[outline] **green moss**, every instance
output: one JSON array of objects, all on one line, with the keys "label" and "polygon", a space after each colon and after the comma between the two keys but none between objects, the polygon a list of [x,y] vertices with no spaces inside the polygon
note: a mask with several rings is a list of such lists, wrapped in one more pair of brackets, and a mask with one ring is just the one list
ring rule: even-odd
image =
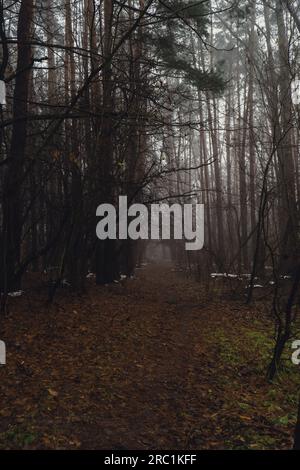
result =
[{"label": "green moss", "polygon": [[[230,403],[227,413],[230,417],[223,422],[223,430],[228,429],[228,435],[233,437],[224,441],[225,449],[260,449],[265,450],[278,448],[283,445],[282,438],[288,448],[290,444],[288,433],[292,434],[295,423],[298,403],[298,394],[300,390],[300,377],[299,368],[291,363],[291,345],[287,343],[281,362],[279,371],[273,383],[268,383],[266,376],[267,368],[272,356],[274,346],[274,342],[272,326],[256,320],[249,325],[238,325],[238,329],[227,325],[218,325],[209,339],[215,343],[219,357],[223,364],[223,374],[217,378],[217,383],[222,392],[219,391],[225,399],[226,403]],[[285,429],[284,437],[280,432],[274,433],[274,429]],[[263,419],[264,426],[259,427],[260,419]]]},{"label": "green moss", "polygon": [[34,443],[38,438],[37,434],[30,428],[26,428],[25,426],[15,426],[0,434],[0,448],[4,449],[8,447],[11,448],[17,448],[21,449],[25,447]]}]

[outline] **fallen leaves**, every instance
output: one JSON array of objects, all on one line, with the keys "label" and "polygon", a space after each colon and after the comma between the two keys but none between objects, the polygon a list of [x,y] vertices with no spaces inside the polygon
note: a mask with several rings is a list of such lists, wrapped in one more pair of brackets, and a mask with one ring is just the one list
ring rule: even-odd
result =
[{"label": "fallen leaves", "polygon": [[[3,322],[3,335],[8,344],[20,345],[8,351],[8,365],[0,370],[0,391],[2,400],[0,412],[0,448],[47,448],[51,449],[110,448],[120,444],[125,448],[189,449],[254,448],[288,448],[292,429],[292,404],[287,404],[284,411],[279,389],[267,402],[268,385],[256,365],[264,366],[259,355],[259,330],[266,328],[258,313],[232,303],[208,298],[204,288],[165,267],[154,266],[140,271],[138,279],[122,281],[123,284],[97,288],[91,278],[88,293],[81,297],[69,294],[57,298],[55,304],[46,307],[43,295],[31,295],[28,310],[24,301],[26,293],[20,298],[12,299],[15,311]],[[255,334],[246,334],[253,330]]]}]

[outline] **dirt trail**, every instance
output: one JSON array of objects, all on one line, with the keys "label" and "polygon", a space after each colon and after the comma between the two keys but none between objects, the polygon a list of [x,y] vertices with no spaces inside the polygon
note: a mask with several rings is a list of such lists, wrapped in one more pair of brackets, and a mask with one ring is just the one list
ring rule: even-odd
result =
[{"label": "dirt trail", "polygon": [[[7,366],[0,369],[1,408],[0,413],[0,447],[34,448],[159,449],[220,448],[243,445],[247,438],[247,427],[265,427],[265,434],[280,439],[283,447],[289,445],[291,429],[273,430],[274,426],[252,400],[258,398],[250,392],[261,394],[262,402],[266,385],[249,358],[250,372],[245,365],[229,361],[220,356],[220,335],[225,322],[229,337],[236,334],[237,320],[242,331],[243,327],[253,321],[253,312],[236,304],[228,305],[210,298],[199,284],[187,279],[168,265],[151,265],[138,270],[135,278],[101,288],[94,287],[91,280],[87,295],[80,297],[61,292],[53,305],[47,306],[37,297],[26,294],[23,298],[11,300],[10,313],[4,320],[3,338],[7,344]],[[240,410],[236,401],[249,403],[250,411]]]}]

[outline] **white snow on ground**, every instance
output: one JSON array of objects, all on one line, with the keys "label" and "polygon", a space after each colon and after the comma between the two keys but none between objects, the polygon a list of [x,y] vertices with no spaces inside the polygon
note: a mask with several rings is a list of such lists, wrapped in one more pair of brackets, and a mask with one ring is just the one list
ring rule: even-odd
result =
[{"label": "white snow on ground", "polygon": [[[224,273],[212,273],[209,275],[213,278],[220,278],[235,279],[239,280],[248,279],[250,280],[251,278],[251,274],[247,273],[238,274]],[[257,278],[259,277],[254,277],[255,280],[259,279]]]},{"label": "white snow on ground", "polygon": [[212,273],[209,275],[213,278],[218,277],[224,277],[226,278],[230,276],[236,276],[237,278],[237,275],[230,275],[227,273]]},{"label": "white snow on ground", "polygon": [[[212,273],[209,275],[213,278],[225,278],[243,280],[241,279],[246,279],[250,280],[251,278],[251,274],[246,273],[238,274],[240,275],[235,274],[225,273]],[[280,279],[284,280],[288,280],[293,278],[289,275],[282,275],[281,274]],[[270,280],[269,283],[270,285],[274,285],[276,281]],[[257,284],[253,286],[256,287],[264,287],[259,284]],[[258,277],[254,277],[254,280],[258,280]]]},{"label": "white snow on ground", "polygon": [[13,297],[18,297],[22,295],[23,291],[21,289],[20,291],[10,292],[9,291],[8,296]]},{"label": "white snow on ground", "polygon": [[[241,279],[241,277],[239,276],[245,276],[243,275],[232,274],[230,273],[212,273],[209,275],[213,278],[226,278],[237,279]],[[246,276],[248,276],[247,274]]]}]

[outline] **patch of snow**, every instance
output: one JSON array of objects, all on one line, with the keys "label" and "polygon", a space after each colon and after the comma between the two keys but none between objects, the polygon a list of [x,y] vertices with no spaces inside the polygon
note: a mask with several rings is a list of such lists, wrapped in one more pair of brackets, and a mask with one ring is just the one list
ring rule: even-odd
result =
[{"label": "patch of snow", "polygon": [[[224,273],[212,273],[209,275],[213,278],[219,278],[236,279],[242,281],[243,279],[247,279],[250,280],[251,278],[251,274],[247,273],[238,274]],[[258,280],[258,277],[254,277],[254,280]]]},{"label": "patch of snow", "polygon": [[23,291],[21,289],[20,291],[10,292],[9,291],[8,296],[13,297],[18,297],[22,295]]},{"label": "patch of snow", "polygon": [[[264,286],[259,284],[255,284],[254,283],[253,288],[263,288]],[[250,286],[251,285],[247,285],[246,288],[249,288]]]},{"label": "patch of snow", "polygon": [[86,276],[86,278],[94,278],[95,277],[95,273],[91,272],[89,272]]},{"label": "patch of snow", "polygon": [[238,275],[234,274],[226,273],[212,273],[209,275],[213,278],[217,277],[232,278],[236,278],[234,279],[238,278]]}]

